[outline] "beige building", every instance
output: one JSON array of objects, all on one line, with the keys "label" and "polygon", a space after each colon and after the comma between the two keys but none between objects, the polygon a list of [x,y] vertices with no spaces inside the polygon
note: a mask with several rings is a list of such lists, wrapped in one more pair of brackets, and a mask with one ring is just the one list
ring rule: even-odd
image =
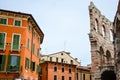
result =
[{"label": "beige building", "polygon": [[91,80],[91,66],[81,66],[77,67],[77,79],[75,80]]}]

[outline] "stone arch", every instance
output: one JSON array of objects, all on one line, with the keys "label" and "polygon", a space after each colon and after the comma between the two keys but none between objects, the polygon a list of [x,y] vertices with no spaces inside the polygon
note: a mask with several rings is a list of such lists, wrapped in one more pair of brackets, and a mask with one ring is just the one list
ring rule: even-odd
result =
[{"label": "stone arch", "polygon": [[98,26],[98,21],[99,20],[95,19],[95,25],[94,29],[97,33],[98,32],[99,24]]},{"label": "stone arch", "polygon": [[101,75],[101,80],[116,80],[116,75],[114,71],[112,70],[108,70],[110,69],[103,71]]},{"label": "stone arch", "polygon": [[101,32],[102,35],[105,39],[106,35],[106,29],[104,25],[102,25]]},{"label": "stone arch", "polygon": [[111,54],[109,50],[107,50],[106,53],[106,60],[108,64],[110,63],[111,59]]}]

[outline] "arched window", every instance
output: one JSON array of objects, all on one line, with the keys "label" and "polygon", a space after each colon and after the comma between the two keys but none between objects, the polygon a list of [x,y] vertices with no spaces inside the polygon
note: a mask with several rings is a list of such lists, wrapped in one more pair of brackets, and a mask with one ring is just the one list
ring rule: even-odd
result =
[{"label": "arched window", "polygon": [[106,35],[105,26],[103,24],[102,29],[102,36],[105,37]]},{"label": "arched window", "polygon": [[110,31],[110,41],[113,41],[113,34],[111,30]]},{"label": "arched window", "polygon": [[111,57],[111,55],[109,51],[107,49],[106,53],[106,57],[107,63],[110,63]]},{"label": "arched window", "polygon": [[95,27],[94,28],[97,33],[98,30],[98,21],[99,20],[95,19]]}]

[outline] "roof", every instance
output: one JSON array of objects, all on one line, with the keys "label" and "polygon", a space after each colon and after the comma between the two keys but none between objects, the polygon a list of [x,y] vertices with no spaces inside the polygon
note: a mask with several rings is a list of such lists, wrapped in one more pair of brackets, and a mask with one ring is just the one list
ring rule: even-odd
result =
[{"label": "roof", "polygon": [[12,12],[16,17],[18,14],[22,16],[21,17],[25,18],[23,17],[27,18],[32,24],[34,29],[35,27],[36,31],[40,34],[41,40],[41,44],[43,42],[44,34],[35,20],[32,15],[33,14],[24,13],[18,12],[7,10],[0,9],[0,13],[3,13],[11,15]]},{"label": "roof", "polygon": [[[70,64],[71,62],[70,63],[71,59],[75,65],[76,64],[78,66],[80,66],[80,64],[77,60],[77,58],[72,58],[74,57],[70,56],[70,52],[60,51],[62,52],[59,52],[47,55],[42,55],[41,58],[41,62],[42,60],[46,61],[50,61],[50,57],[52,57],[53,60],[51,61],[56,62],[56,58],[63,59],[64,59],[64,63]],[[58,63],[60,61],[59,59]]]}]

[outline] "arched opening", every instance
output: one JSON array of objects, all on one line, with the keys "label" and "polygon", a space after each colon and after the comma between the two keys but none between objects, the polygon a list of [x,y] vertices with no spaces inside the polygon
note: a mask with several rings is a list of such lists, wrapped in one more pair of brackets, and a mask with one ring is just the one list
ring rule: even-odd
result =
[{"label": "arched opening", "polygon": [[95,25],[94,29],[97,33],[98,29],[98,21],[99,20],[95,19]]},{"label": "arched opening", "polygon": [[116,80],[116,76],[114,71],[107,71],[109,70],[105,71],[101,74],[101,80]]},{"label": "arched opening", "polygon": [[111,55],[109,51],[107,49],[106,54],[107,65],[108,64],[109,64],[111,59]]},{"label": "arched opening", "polygon": [[105,26],[103,24],[102,29],[102,35],[105,39],[106,33]]},{"label": "arched opening", "polygon": [[113,41],[113,34],[111,29],[110,32],[110,41]]},{"label": "arched opening", "polygon": [[101,45],[99,50],[100,52],[99,51],[100,57],[100,65],[102,66],[104,63],[104,51]]}]

